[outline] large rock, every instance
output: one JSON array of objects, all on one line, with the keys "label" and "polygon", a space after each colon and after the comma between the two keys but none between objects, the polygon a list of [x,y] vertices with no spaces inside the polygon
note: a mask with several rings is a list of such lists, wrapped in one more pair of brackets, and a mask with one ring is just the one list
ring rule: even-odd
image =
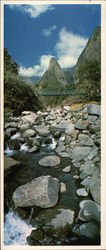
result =
[{"label": "large rock", "polygon": [[83,134],[79,134],[78,138],[80,143],[80,145],[87,146],[93,146],[94,144],[93,139],[91,138],[87,135]]},{"label": "large rock", "polygon": [[101,187],[100,178],[99,171],[95,173],[94,174],[90,180],[89,186],[90,190],[90,192],[93,198],[96,203],[100,204],[100,200],[101,196],[100,193]]},{"label": "large rock", "polygon": [[80,202],[80,210],[78,216],[79,219],[83,221],[93,221],[100,222],[100,206],[96,203],[94,201],[88,200],[84,200]]},{"label": "large rock", "polygon": [[26,137],[24,138],[34,136],[36,133],[36,131],[32,129],[30,129],[26,130],[23,134],[23,137]]},{"label": "large rock", "polygon": [[68,225],[71,230],[74,220],[74,212],[72,210],[68,209],[59,209],[58,212],[59,210],[59,214],[56,215],[55,218],[53,218],[49,224],[51,226],[55,228],[55,230],[58,230],[59,228],[63,228]]},{"label": "large rock", "polygon": [[7,175],[18,166],[22,165],[21,164],[20,162],[13,159],[7,156],[4,156],[4,175],[6,176]]},{"label": "large rock", "polygon": [[101,113],[101,106],[96,104],[87,104],[87,108],[88,114],[93,115],[97,115],[98,117]]},{"label": "large rock", "polygon": [[16,207],[23,207],[36,206],[44,208],[52,207],[55,206],[58,201],[59,186],[59,182],[58,179],[54,178],[53,178],[50,176],[42,176],[34,179],[30,182],[17,188],[15,192],[13,194],[13,200]]},{"label": "large rock", "polygon": [[78,236],[83,237],[90,238],[88,239],[94,240],[99,237],[100,233],[100,228],[93,222],[90,222],[82,224],[77,228],[76,233]]},{"label": "large rock", "polygon": [[91,148],[89,147],[84,147],[76,146],[72,149],[71,154],[71,158],[75,160],[76,161],[80,161],[84,159],[84,158],[90,154],[91,150]]},{"label": "large rock", "polygon": [[[45,234],[49,236],[51,236],[55,235],[55,237],[59,237],[59,239],[64,237],[64,234],[66,238],[66,235],[71,232],[70,231],[73,225],[74,221],[74,211],[73,211],[70,209],[59,209],[53,208],[55,209],[47,209],[42,211],[38,214],[37,221],[38,227],[42,228]],[[32,225],[35,226],[36,221],[33,221]]]},{"label": "large rock", "polygon": [[72,123],[68,124],[68,125],[65,132],[66,134],[71,135],[74,130],[74,125],[75,124]]},{"label": "large rock", "polygon": [[88,125],[88,121],[84,121],[80,118],[75,124],[75,128],[80,130],[84,130],[87,129]]},{"label": "large rock", "polygon": [[50,130],[49,130],[48,126],[40,125],[36,127],[36,130],[40,136],[48,136],[50,134]]},{"label": "large rock", "polygon": [[10,122],[5,124],[5,128],[18,128],[18,123],[14,122]]},{"label": "large rock", "polygon": [[30,123],[28,124],[33,125],[35,122],[37,118],[37,115],[34,113],[29,111],[25,111],[21,114],[25,115],[21,117],[22,124],[27,124]]},{"label": "large rock", "polygon": [[56,156],[46,156],[39,161],[39,165],[47,167],[51,167],[56,166],[60,164],[60,157]]}]

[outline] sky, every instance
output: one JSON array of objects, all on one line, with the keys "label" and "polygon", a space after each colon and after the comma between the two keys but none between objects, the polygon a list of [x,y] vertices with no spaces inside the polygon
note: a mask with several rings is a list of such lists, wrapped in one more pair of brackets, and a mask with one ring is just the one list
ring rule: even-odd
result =
[{"label": "sky", "polygon": [[62,68],[68,68],[73,67],[76,63],[79,56],[86,45],[89,38],[96,27],[101,24],[101,9],[100,5],[96,4],[58,4],[41,4],[37,3],[28,5],[22,4],[4,4],[4,46],[15,61],[19,66],[19,74],[26,77],[38,76],[42,76],[45,71],[48,67],[51,56],[55,56],[57,60]]}]

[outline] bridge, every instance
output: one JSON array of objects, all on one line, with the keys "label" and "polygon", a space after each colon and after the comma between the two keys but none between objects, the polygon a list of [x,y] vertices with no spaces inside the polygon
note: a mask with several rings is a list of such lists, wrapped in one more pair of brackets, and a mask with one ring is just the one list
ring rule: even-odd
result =
[{"label": "bridge", "polygon": [[84,93],[80,92],[76,93],[78,92],[72,91],[66,91],[58,93],[59,92],[38,92],[37,90],[36,94],[39,96],[73,96],[80,95],[84,95]]}]

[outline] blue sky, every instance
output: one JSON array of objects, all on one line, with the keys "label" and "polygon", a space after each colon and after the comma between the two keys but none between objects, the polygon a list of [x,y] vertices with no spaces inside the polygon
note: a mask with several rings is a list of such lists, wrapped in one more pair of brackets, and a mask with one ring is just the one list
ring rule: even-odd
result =
[{"label": "blue sky", "polygon": [[50,60],[51,56],[55,56],[61,66],[65,68],[74,66],[76,64],[78,57],[85,46],[94,29],[99,25],[101,25],[101,14],[100,5],[89,5],[85,4],[81,5],[63,4],[57,5],[39,4],[33,5],[13,4],[15,5],[7,4],[4,5],[4,47],[8,49],[8,51],[16,62],[19,64],[20,68],[19,73],[24,76],[41,76],[47,68]]}]

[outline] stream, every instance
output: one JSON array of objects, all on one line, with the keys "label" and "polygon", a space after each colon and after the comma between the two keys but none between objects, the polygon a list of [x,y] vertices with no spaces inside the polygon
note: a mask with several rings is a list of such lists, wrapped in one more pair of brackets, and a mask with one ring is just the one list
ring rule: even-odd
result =
[{"label": "stream", "polygon": [[[56,146],[57,142],[54,138],[52,138],[52,142],[48,144],[43,143],[41,147],[41,151],[38,153],[29,154],[28,151],[28,147],[25,143],[21,145],[21,147],[19,151],[14,150],[10,150],[8,146],[8,144],[5,150],[5,155],[11,156],[12,158],[21,162],[22,163],[22,167],[17,171],[13,172],[5,178],[6,188],[7,192],[5,194],[5,199],[7,204],[11,204],[11,198],[13,193],[17,187],[22,185],[32,180],[33,179],[42,175],[50,175],[53,177],[58,177],[61,182],[65,182],[67,187],[67,192],[61,194],[58,203],[55,207],[56,208],[70,208],[78,213],[79,207],[79,202],[82,200],[76,195],[76,191],[77,189],[79,184],[78,180],[73,180],[73,175],[77,174],[78,172],[79,171],[72,166],[71,173],[63,173],[62,170],[65,166],[70,164],[70,159],[68,158],[61,158],[61,165],[57,169],[53,168],[45,168],[41,166],[38,165],[38,161],[44,156],[51,155],[55,155],[54,150]],[[31,210],[30,212],[25,220],[22,219],[17,212],[18,211],[14,211],[10,206],[9,210],[6,208],[5,210],[7,211],[5,215],[4,226],[4,244],[7,245],[27,245],[26,238],[30,233],[31,232],[33,227],[30,223],[28,216],[30,217],[31,215]],[[60,139],[60,140],[64,140],[64,135],[62,135]],[[11,138],[16,139],[17,135]],[[53,210],[53,208],[50,209]]]}]

